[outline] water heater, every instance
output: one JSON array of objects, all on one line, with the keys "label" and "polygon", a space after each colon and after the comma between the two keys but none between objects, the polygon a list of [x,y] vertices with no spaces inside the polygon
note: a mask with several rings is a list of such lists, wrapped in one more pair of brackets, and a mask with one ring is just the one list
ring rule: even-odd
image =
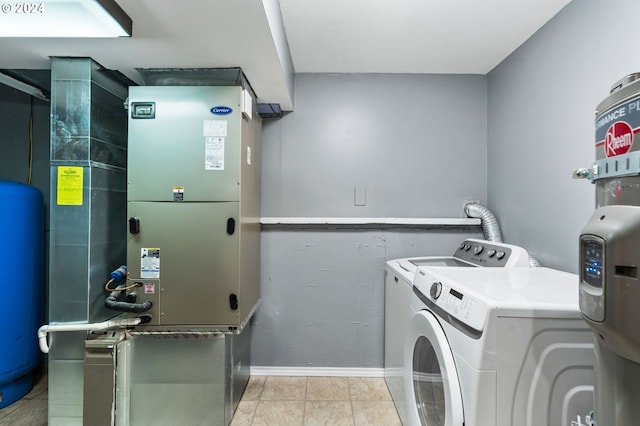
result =
[{"label": "water heater", "polygon": [[147,86],[130,88],[128,104],[129,122],[127,215],[128,219],[127,263],[128,269],[127,287],[133,287],[138,302],[151,302],[151,322],[140,328],[152,331],[170,330],[213,329],[224,331],[236,331],[242,328],[256,308],[260,298],[260,151],[261,120],[256,111],[255,98],[249,85],[227,86]]},{"label": "water heater", "polygon": [[610,95],[598,106],[596,114],[596,160],[592,167],[574,171],[574,177],[591,179],[596,189],[596,210],[581,233],[579,242],[580,308],[584,318],[594,332],[596,353],[595,412],[592,425],[626,425],[637,424],[640,413],[640,353],[640,285],[638,269],[640,265],[640,142],[634,143],[635,136],[640,130],[640,73],[623,78],[612,87]]}]

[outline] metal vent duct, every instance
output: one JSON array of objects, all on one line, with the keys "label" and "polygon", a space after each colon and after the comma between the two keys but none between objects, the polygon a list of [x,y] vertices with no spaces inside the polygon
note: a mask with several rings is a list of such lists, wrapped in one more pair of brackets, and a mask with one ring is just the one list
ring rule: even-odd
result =
[{"label": "metal vent duct", "polygon": [[257,103],[257,110],[260,117],[264,119],[277,119],[282,118],[283,114],[279,104],[269,103]]}]

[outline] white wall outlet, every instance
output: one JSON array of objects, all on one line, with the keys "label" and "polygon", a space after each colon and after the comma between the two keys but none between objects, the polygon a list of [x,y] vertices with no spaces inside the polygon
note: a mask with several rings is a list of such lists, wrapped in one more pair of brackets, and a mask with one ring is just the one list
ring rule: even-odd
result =
[{"label": "white wall outlet", "polygon": [[366,204],[366,187],[362,186],[355,186],[354,191],[354,205],[357,206],[365,206]]}]

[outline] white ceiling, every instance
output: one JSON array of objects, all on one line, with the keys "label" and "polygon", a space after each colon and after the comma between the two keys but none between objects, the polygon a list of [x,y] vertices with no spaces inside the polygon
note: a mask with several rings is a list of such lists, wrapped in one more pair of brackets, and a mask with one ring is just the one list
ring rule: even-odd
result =
[{"label": "white ceiling", "polygon": [[[279,0],[295,72],[366,73],[487,73],[567,4],[569,0]],[[272,32],[267,10],[271,0],[116,0],[133,20],[133,37],[117,39],[50,39],[8,38],[0,39],[0,68],[17,69],[47,69],[50,56],[88,56],[110,69],[117,69],[138,83],[143,82],[134,68],[151,68],[242,67],[262,102],[280,103],[284,109],[291,109],[293,101],[277,35]]]},{"label": "white ceiling", "polygon": [[571,0],[279,0],[296,72],[343,72],[485,74],[498,64],[563,8]]}]

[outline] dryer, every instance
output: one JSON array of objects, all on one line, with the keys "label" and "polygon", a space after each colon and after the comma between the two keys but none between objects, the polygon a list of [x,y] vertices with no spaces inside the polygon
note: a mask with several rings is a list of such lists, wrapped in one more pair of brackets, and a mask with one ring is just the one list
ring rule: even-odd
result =
[{"label": "dryer", "polygon": [[575,275],[546,268],[462,268],[420,267],[415,276],[411,302],[412,313],[404,354],[406,366],[405,391],[408,396],[406,425],[457,426],[567,425],[576,415],[589,411],[593,405],[593,342],[588,328],[581,318],[578,303],[577,279]]},{"label": "dryer", "polygon": [[520,266],[527,267],[529,263],[529,256],[526,250],[518,246],[475,239],[465,239],[451,256],[436,256],[407,258],[391,260],[386,263],[385,280],[385,350],[384,371],[385,379],[401,420],[406,424],[407,417],[404,379],[405,375],[404,352],[404,340],[411,316],[411,312],[409,307],[412,291],[412,285],[416,270],[421,266],[466,267],[513,267]]}]

